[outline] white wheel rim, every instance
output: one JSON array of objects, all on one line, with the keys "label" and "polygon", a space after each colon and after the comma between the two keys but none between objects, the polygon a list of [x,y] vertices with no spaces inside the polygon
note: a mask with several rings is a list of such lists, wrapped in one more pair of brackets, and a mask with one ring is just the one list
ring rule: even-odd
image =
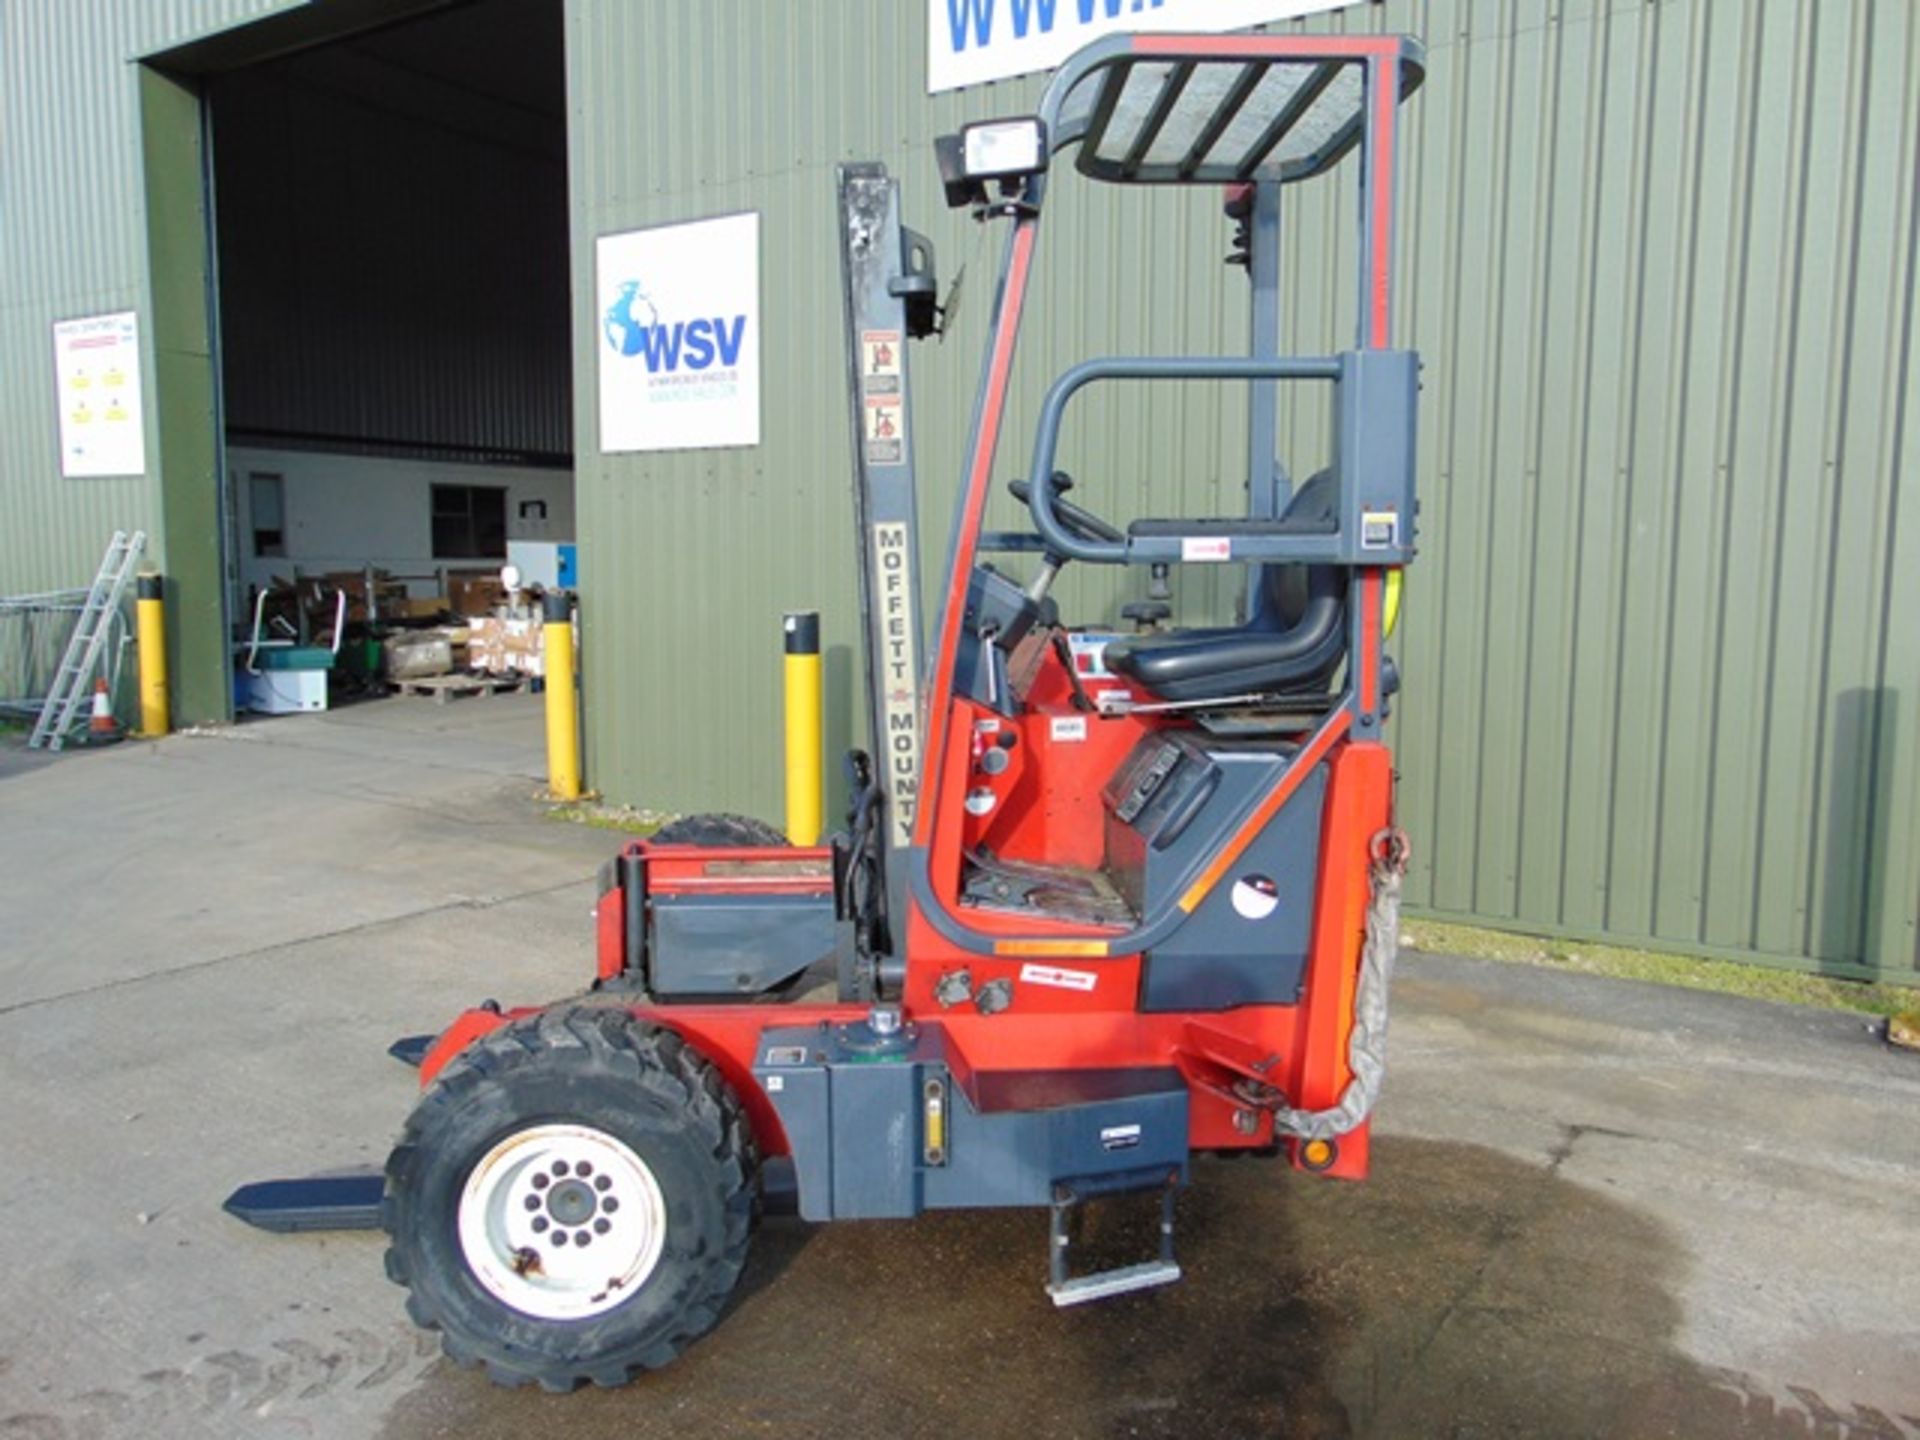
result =
[{"label": "white wheel rim", "polygon": [[507,1306],[540,1320],[576,1320],[598,1315],[628,1300],[650,1277],[661,1257],[666,1233],[665,1199],[651,1169],[628,1145],[603,1131],[579,1125],[548,1124],[517,1131],[494,1146],[476,1165],[461,1192],[457,1234],[469,1268],[485,1288]]}]

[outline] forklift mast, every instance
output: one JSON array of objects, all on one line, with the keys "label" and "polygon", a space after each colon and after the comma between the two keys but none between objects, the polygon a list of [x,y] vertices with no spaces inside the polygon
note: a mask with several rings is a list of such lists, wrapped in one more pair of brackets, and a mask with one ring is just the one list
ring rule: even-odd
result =
[{"label": "forklift mast", "polygon": [[864,899],[883,922],[866,928],[861,945],[884,963],[894,948],[884,917],[905,914],[904,868],[890,858],[910,845],[920,781],[923,685],[919,539],[907,341],[938,333],[934,252],[929,240],[902,225],[898,182],[877,162],[838,167],[838,205],[854,474],[854,505],[871,758],[850,757],[854,771],[848,778],[856,820],[845,867],[870,866]]}]

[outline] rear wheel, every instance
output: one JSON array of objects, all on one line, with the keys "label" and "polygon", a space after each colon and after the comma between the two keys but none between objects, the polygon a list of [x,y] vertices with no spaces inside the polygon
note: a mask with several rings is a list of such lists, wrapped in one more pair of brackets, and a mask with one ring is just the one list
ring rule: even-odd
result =
[{"label": "rear wheel", "polygon": [[417,1323],[442,1332],[446,1354],[464,1366],[483,1365],[498,1383],[568,1391],[586,1382],[612,1387],[668,1362],[715,1323],[744,1265],[756,1191],[757,1163],[740,1103],[705,1058],[670,1031],[642,1024],[618,1007],[577,1006],[550,1010],[492,1033],[451,1063],[417,1106],[388,1162],[384,1224],[390,1236],[388,1276],[409,1289],[408,1311]]},{"label": "rear wheel", "polygon": [[789,841],[781,832],[769,824],[756,818],[726,813],[706,813],[683,817],[669,823],[649,837],[653,842],[667,844],[686,844],[729,848],[752,847],[788,847]]}]

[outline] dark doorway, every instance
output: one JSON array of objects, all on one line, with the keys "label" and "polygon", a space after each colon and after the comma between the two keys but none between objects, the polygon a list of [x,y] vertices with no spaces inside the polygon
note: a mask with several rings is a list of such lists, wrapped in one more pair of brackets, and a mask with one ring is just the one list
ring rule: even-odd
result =
[{"label": "dark doorway", "polygon": [[[562,0],[472,0],[222,72],[205,84],[214,208],[229,613],[244,623],[259,589],[373,570],[423,604],[466,571],[498,571],[511,543],[558,544],[574,540],[565,61]],[[270,516],[251,513],[262,496],[274,502]]]}]

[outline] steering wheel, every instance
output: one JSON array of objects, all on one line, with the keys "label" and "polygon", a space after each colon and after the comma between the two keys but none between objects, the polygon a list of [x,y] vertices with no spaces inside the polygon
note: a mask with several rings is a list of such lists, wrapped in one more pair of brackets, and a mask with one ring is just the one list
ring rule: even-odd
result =
[{"label": "steering wheel", "polygon": [[[1055,470],[1050,480],[1055,514],[1064,527],[1083,540],[1117,543],[1125,541],[1126,537],[1122,532],[1092,513],[1061,498],[1074,484],[1067,472]],[[1031,504],[1031,485],[1026,479],[1014,479],[1009,482],[1009,491],[1023,504]]]}]

